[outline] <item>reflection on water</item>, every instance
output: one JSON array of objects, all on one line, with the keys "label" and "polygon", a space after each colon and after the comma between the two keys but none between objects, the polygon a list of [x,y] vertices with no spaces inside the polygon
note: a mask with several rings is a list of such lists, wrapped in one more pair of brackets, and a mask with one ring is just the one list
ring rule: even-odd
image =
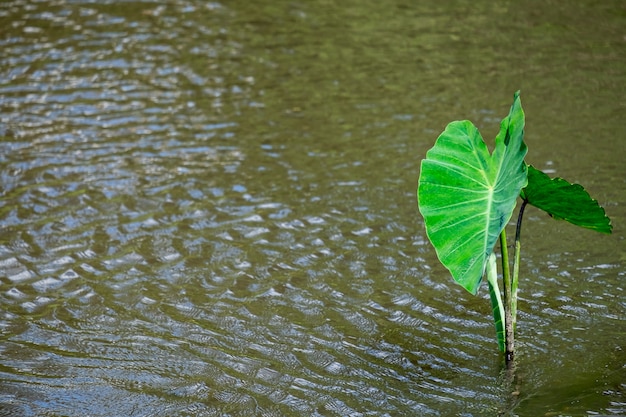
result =
[{"label": "reflection on water", "polygon": [[[623,333],[626,308],[623,301],[623,167],[614,141],[625,133],[622,125],[624,76],[623,6],[619,3],[554,11],[539,3],[530,11],[473,2],[452,5],[363,2],[333,5],[322,2],[261,2],[252,6],[238,2],[33,2],[15,0],[0,3],[0,415],[266,415],[529,415],[625,414]],[[426,242],[414,195],[421,156],[450,119],[471,118],[494,132],[514,90],[522,87],[525,97],[531,162],[588,185],[614,219],[615,233],[610,238],[579,232],[529,212],[524,247],[526,280],[521,285],[518,374],[513,398],[502,377],[486,294],[474,299],[453,284]],[[563,156],[573,128],[583,153]],[[499,24],[513,14],[520,19],[514,26]],[[506,46],[519,42],[519,55],[511,56]],[[556,110],[569,115],[563,123],[551,113]]]}]

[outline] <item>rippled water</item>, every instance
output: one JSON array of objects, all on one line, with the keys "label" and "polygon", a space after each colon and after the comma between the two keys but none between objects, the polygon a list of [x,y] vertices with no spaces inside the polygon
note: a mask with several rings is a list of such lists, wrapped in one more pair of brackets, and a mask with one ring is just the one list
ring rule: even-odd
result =
[{"label": "rippled water", "polygon": [[[15,1],[0,2],[0,416],[222,416],[571,415],[626,414],[624,257],[625,171],[623,164],[626,57],[626,10],[620,1],[565,6],[541,2],[494,5],[489,2],[300,2],[106,1]],[[587,186],[613,219],[614,235],[600,236],[557,223],[530,209],[525,223],[516,378],[509,387],[495,342],[486,290],[474,298],[453,283],[427,243],[414,196],[421,158],[448,121],[470,117],[492,138],[517,88],[521,88],[528,121],[529,162]]]}]

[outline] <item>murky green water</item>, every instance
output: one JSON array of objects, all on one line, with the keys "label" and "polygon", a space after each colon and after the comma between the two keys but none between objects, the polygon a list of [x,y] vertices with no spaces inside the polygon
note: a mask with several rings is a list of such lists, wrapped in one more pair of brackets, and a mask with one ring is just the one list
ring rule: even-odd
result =
[{"label": "murky green water", "polygon": [[[625,198],[626,12],[623,2],[521,2],[291,1],[13,1],[0,2],[0,416],[494,416],[581,416],[626,414]],[[518,331],[518,362],[515,387],[507,387],[495,342],[486,290],[475,299],[453,283],[427,243],[414,196],[421,159],[449,120],[470,118],[491,139],[519,88],[527,116],[528,162],[586,186],[613,218],[614,234],[606,237],[550,220],[531,208],[526,216]]]}]

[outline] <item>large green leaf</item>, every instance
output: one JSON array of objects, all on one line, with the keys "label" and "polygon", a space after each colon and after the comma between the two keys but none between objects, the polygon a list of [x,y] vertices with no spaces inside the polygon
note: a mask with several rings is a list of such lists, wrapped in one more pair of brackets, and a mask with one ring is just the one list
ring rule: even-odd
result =
[{"label": "large green leaf", "polygon": [[573,224],[608,234],[612,233],[612,226],[603,209],[596,200],[592,199],[585,189],[579,184],[572,184],[561,178],[552,179],[546,174],[532,166],[528,166],[528,184],[522,191],[521,195],[528,203],[541,209],[557,219],[563,219]]},{"label": "large green leaf", "polygon": [[523,142],[524,118],[518,91],[508,116],[502,120],[500,131],[496,137],[494,151],[491,155],[476,127],[470,121],[458,121],[450,123],[439,137],[422,162],[417,195],[419,210],[424,218],[427,234],[442,264],[449,270],[456,281],[474,295],[477,291],[482,279],[488,257],[491,253],[500,233],[509,220],[520,192],[527,182],[526,165],[523,160],[528,150]]}]

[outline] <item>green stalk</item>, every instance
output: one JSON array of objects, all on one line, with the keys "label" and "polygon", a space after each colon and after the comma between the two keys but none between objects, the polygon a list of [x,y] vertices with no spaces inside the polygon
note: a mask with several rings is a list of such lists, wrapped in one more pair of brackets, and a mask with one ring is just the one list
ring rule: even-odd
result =
[{"label": "green stalk", "polygon": [[508,365],[512,363],[514,356],[514,331],[512,315],[512,290],[510,270],[508,252],[506,234],[505,228],[503,229],[500,235],[500,241],[502,261],[504,296],[504,307],[505,315],[504,319],[505,325],[505,356],[507,364]]},{"label": "green stalk", "polygon": [[516,228],[514,261],[513,272],[513,276],[511,292],[512,293],[511,312],[513,329],[515,329],[516,323],[517,301],[520,256],[521,248],[521,228],[524,211],[528,201],[524,199],[520,208]]},{"label": "green stalk", "polygon": [[516,234],[515,247],[514,261],[513,272],[513,276],[511,286],[511,317],[513,329],[514,331],[516,327],[517,299],[519,267],[521,243]]},{"label": "green stalk", "polygon": [[505,349],[505,341],[504,318],[504,309],[500,290],[498,285],[497,264],[497,259],[495,254],[493,251],[489,256],[486,270],[492,309],[499,350],[504,353]]}]

